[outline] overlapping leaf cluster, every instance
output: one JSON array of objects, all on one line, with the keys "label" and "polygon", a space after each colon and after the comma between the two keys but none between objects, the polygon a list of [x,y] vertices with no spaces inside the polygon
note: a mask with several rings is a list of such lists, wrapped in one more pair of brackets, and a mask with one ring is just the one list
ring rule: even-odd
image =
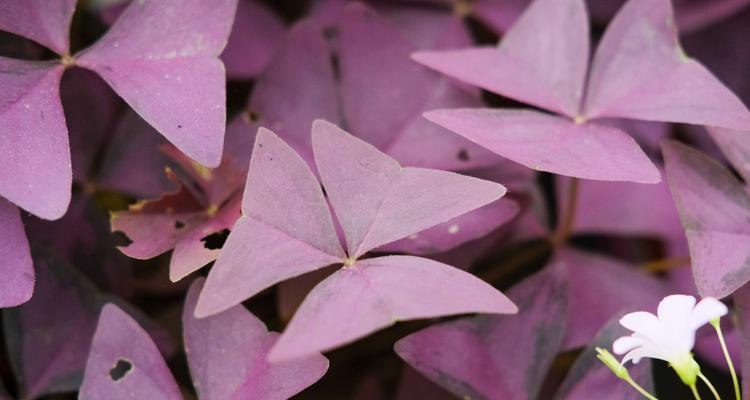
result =
[{"label": "overlapping leaf cluster", "polygon": [[[750,175],[750,0],[324,0],[290,1],[234,0],[0,0],[0,293],[5,351],[0,353],[0,398],[171,399],[399,398],[542,399],[637,398],[594,359],[594,347],[604,347],[622,333],[613,321],[626,310],[653,310],[664,295],[677,292],[727,299],[734,317],[726,319],[730,351],[742,356],[744,375],[750,375],[750,195],[745,184]],[[668,379],[654,382],[664,365],[641,363],[630,372],[649,390],[679,396]],[[696,353],[723,374],[721,348],[699,332]]]}]

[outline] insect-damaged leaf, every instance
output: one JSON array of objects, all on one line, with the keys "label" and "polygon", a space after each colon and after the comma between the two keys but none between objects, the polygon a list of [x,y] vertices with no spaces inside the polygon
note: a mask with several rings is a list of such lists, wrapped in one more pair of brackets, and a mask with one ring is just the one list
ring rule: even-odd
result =
[{"label": "insect-damaged leaf", "polygon": [[136,398],[174,400],[182,399],[179,389],[155,343],[144,329],[131,317],[117,306],[111,303],[105,305],[102,309],[88,356],[83,380],[78,397],[83,400],[107,399],[131,399]]}]

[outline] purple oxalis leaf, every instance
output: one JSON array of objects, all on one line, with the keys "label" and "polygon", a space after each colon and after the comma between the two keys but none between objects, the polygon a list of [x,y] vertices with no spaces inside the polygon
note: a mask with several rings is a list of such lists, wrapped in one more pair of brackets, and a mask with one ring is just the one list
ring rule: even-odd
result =
[{"label": "purple oxalis leaf", "polygon": [[[668,0],[630,0],[621,10],[608,28],[593,60],[587,88],[586,77],[589,41],[584,0],[535,0],[505,35],[499,47],[416,53],[413,57],[421,63],[455,78],[500,94],[563,114],[570,118],[556,128],[556,138],[584,136],[579,125],[591,125],[586,121],[601,117],[623,117],[647,120],[711,125],[737,129],[750,127],[750,113],[742,102],[700,64],[684,55],[680,48],[672,22],[672,11]],[[609,152],[627,160],[627,165],[640,170],[639,174],[621,175],[599,152],[582,150],[577,146],[556,144],[556,153],[565,155],[549,160],[549,151],[533,153],[525,147],[511,146],[526,136],[517,126],[501,119],[497,112],[479,111],[471,123],[464,122],[466,110],[427,115],[431,120],[485,146],[497,153],[532,168],[542,167],[547,171],[588,179],[656,182],[653,166],[632,141],[610,139]],[[697,87],[701,95],[693,95]],[[588,139],[581,137],[576,144]]]},{"label": "purple oxalis leaf", "polygon": [[[457,269],[429,260],[411,257],[388,257],[355,261],[359,256],[376,247],[415,233],[489,203],[503,195],[505,190],[501,185],[442,171],[401,167],[396,161],[328,122],[316,121],[313,125],[313,146],[322,181],[342,228],[349,253],[342,249],[326,202],[319,184],[305,163],[290,147],[269,131],[261,129],[256,139],[243,201],[243,217],[237,222],[209,276],[196,308],[196,316],[204,317],[226,309],[278,282],[333,264],[346,264],[311,292],[269,356],[279,361],[333,348],[357,339],[401,319],[412,319],[472,312],[512,313],[516,308],[504,296],[482,281]],[[350,308],[359,302],[348,298],[361,300],[372,313]],[[417,281],[421,284],[408,289],[404,284]],[[438,293],[442,295],[429,301],[423,300]],[[353,319],[360,321],[360,325],[348,324]],[[309,329],[316,334],[309,338]]]},{"label": "purple oxalis leaf", "polygon": [[741,132],[733,130],[708,127],[709,134],[732,164],[732,165],[747,183],[750,178],[750,131]]},{"label": "purple oxalis leaf", "polygon": [[0,57],[0,85],[3,89],[0,95],[0,124],[3,130],[3,139],[0,143],[0,195],[26,210],[42,218],[53,220],[62,217],[69,203],[72,179],[71,160],[64,114],[59,96],[60,79],[64,70],[62,65],[50,62],[33,62],[16,60]]},{"label": "purple oxalis leaf", "polygon": [[0,283],[0,308],[12,307],[27,302],[31,297],[35,287],[34,271],[29,246],[19,211],[15,206],[0,197],[0,225],[1,229],[0,248]]},{"label": "purple oxalis leaf", "polygon": [[667,293],[665,286],[652,277],[628,265],[611,258],[568,248],[562,248],[555,255],[555,261],[566,267],[569,284],[569,310],[566,333],[563,348],[567,349],[585,346],[606,323],[617,313],[623,310],[652,310]]},{"label": "purple oxalis leaf", "polygon": [[630,181],[642,183],[655,183],[660,181],[660,173],[632,138],[616,128],[591,123],[577,124],[568,119],[529,110],[493,109],[455,109],[431,111],[425,114],[426,118],[463,136],[507,158],[537,170],[590,179],[614,181]]},{"label": "purple oxalis leaf", "polygon": [[110,303],[105,305],[102,309],[92,342],[79,395],[81,400],[146,398],[153,399],[182,399],[179,388],[154,342],[145,330],[131,317],[115,305]]},{"label": "purple oxalis leaf", "polygon": [[750,280],[750,229],[748,225],[750,218],[750,197],[741,184],[728,170],[710,158],[687,146],[676,142],[664,142],[663,147],[667,177],[688,241],[695,283],[700,295],[721,298],[729,295]]},{"label": "purple oxalis leaf", "polygon": [[[611,370],[596,358],[596,347],[611,348],[612,343],[618,338],[627,334],[626,330],[619,325],[619,317],[610,320],[597,334],[588,346],[578,357],[568,372],[556,395],[555,400],[588,400],[592,399],[637,400],[642,399],[640,394],[614,375]],[[654,384],[651,372],[651,364],[650,359],[628,367],[630,375],[634,381],[652,394],[654,390]]]},{"label": "purple oxalis leaf", "polygon": [[377,249],[377,251],[392,252],[402,252],[420,255],[447,251],[469,241],[482,237],[514,218],[519,212],[519,205],[511,199],[503,198],[461,216],[434,226],[426,230],[412,234],[405,238],[391,243]]},{"label": "purple oxalis leaf", "polygon": [[278,333],[268,331],[263,322],[239,305],[214,316],[203,319],[196,319],[193,314],[199,293],[203,286],[203,279],[198,279],[192,286],[188,293],[183,315],[183,327],[186,352],[195,386],[201,400],[246,399],[287,399],[314,383],[323,376],[328,368],[328,361],[321,354],[314,354],[308,357],[283,363],[269,364],[266,360],[267,353],[278,338]]},{"label": "purple oxalis leaf", "polygon": [[276,14],[259,1],[255,0],[239,0],[237,5],[236,16],[226,47],[221,55],[229,77],[237,79],[249,79],[261,72],[267,67],[278,48],[285,29],[283,22]]},{"label": "purple oxalis leaf", "polygon": [[[11,363],[20,388],[21,398],[35,398],[47,394],[74,391],[78,389],[86,362],[86,351],[89,347],[93,336],[99,311],[104,302],[113,301],[130,310],[134,309],[117,298],[103,294],[89,281],[72,267],[61,261],[51,252],[37,248],[32,255],[37,274],[36,293],[29,301],[19,307],[4,310],[3,320],[5,337]],[[139,312],[131,311],[157,337],[160,347],[167,353],[172,352],[171,343],[163,331]]]},{"label": "purple oxalis leaf", "polygon": [[202,164],[212,168],[220,163],[225,125],[225,75],[223,65],[218,58],[227,41],[238,0],[224,0],[208,3],[196,0],[186,1],[150,1],[133,1],[102,39],[76,57],[76,64],[99,73],[130,106],[181,150]]},{"label": "purple oxalis leaf", "polygon": [[608,27],[593,59],[584,112],[589,119],[605,116],[717,126],[732,129],[750,129],[750,113],[742,102],[700,63],[686,56],[680,47],[674,22],[671,2],[667,0],[630,0],[620,10]]},{"label": "purple oxalis leaf", "polygon": [[270,359],[279,361],[303,356],[315,350],[326,351],[346,344],[400,321],[477,312],[484,313],[513,313],[516,307],[488,284],[456,268],[424,258],[405,256],[387,256],[358,261],[354,267],[340,269],[320,283],[309,293],[269,355]]},{"label": "purple oxalis leaf", "polygon": [[[257,115],[258,123],[275,131],[280,135],[311,165],[313,165],[312,147],[309,131],[311,122],[317,118],[339,123],[340,118],[337,86],[333,67],[330,62],[332,55],[323,35],[323,28],[313,21],[305,20],[294,25],[288,32],[279,50],[269,66],[255,84],[249,103],[249,109]],[[248,129],[257,130],[258,124],[251,124]]]},{"label": "purple oxalis leaf", "polygon": [[421,113],[429,109],[440,107],[478,106],[480,102],[477,97],[434,73],[414,63],[408,56],[417,49],[401,32],[371,10],[356,3],[345,7],[339,22],[338,53],[340,61],[341,78],[340,87],[343,116],[349,130],[406,165],[446,169],[465,169],[488,165],[497,160],[492,154],[441,128],[421,119]]},{"label": "purple oxalis leaf", "polygon": [[519,305],[519,314],[512,316],[483,316],[463,319],[430,327],[406,337],[396,343],[395,348],[400,357],[421,373],[459,397],[496,400],[534,399],[553,360],[562,345],[567,311],[567,284],[564,270],[553,264],[541,272],[527,279],[509,292],[509,297]]},{"label": "purple oxalis leaf", "polygon": [[77,0],[4,0],[0,5],[0,29],[26,37],[35,41],[62,55],[69,54],[69,31],[72,17],[76,7]]},{"label": "purple oxalis leaf", "polygon": [[491,182],[447,172],[420,168],[402,167],[395,160],[363,141],[354,139],[338,127],[320,121],[313,124],[313,147],[320,176],[337,218],[343,229],[349,256],[355,258],[372,249],[415,233],[487,204],[503,196],[507,192],[503,186]]}]

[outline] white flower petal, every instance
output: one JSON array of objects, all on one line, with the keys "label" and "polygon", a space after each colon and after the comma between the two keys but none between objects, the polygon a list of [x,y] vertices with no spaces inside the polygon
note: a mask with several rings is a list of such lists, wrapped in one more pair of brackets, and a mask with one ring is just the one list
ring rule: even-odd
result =
[{"label": "white flower petal", "polygon": [[626,362],[631,361],[636,364],[644,357],[664,360],[667,361],[664,357],[659,351],[648,346],[644,346],[635,349],[626,354],[623,358],[622,362],[623,366]]},{"label": "white flower petal", "polygon": [[696,300],[693,296],[685,295],[671,295],[664,298],[659,304],[657,314],[659,320],[665,323],[669,326],[678,329],[682,328],[682,325],[686,323],[695,305]]},{"label": "white flower petal", "polygon": [[640,336],[631,335],[618,338],[613,344],[613,350],[615,354],[621,355],[626,353],[632,350],[637,347],[644,345],[644,341]]},{"label": "white flower petal", "polygon": [[628,313],[619,320],[620,324],[624,327],[636,333],[639,333],[647,337],[655,338],[660,336],[661,325],[656,316],[648,312],[642,311]]},{"label": "white flower petal", "polygon": [[688,324],[694,331],[696,330],[705,324],[716,318],[722,317],[728,313],[727,307],[720,301],[711,297],[706,297],[699,302],[692,311],[688,320]]}]

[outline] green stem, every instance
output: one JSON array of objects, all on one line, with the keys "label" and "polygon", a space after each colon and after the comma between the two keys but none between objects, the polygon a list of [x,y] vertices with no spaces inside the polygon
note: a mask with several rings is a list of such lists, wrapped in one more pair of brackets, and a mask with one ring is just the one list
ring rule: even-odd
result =
[{"label": "green stem", "polygon": [[738,378],[725,342],[721,328],[718,319],[714,321],[711,321],[711,325],[713,326],[716,331],[718,337],[732,377],[734,388],[736,400],[740,400],[740,388]]},{"label": "green stem", "polygon": [[656,397],[647,391],[642,387],[634,381],[632,379],[630,376],[626,376],[628,377],[622,378],[627,382],[635,389],[646,398],[650,400],[658,400]]},{"label": "green stem", "polygon": [[695,384],[694,384],[690,386],[692,392],[696,400],[702,400],[698,392]]},{"label": "green stem", "polygon": [[708,387],[714,396],[716,400],[721,400],[721,398],[715,388],[708,379],[706,376],[699,372],[698,376]]}]

